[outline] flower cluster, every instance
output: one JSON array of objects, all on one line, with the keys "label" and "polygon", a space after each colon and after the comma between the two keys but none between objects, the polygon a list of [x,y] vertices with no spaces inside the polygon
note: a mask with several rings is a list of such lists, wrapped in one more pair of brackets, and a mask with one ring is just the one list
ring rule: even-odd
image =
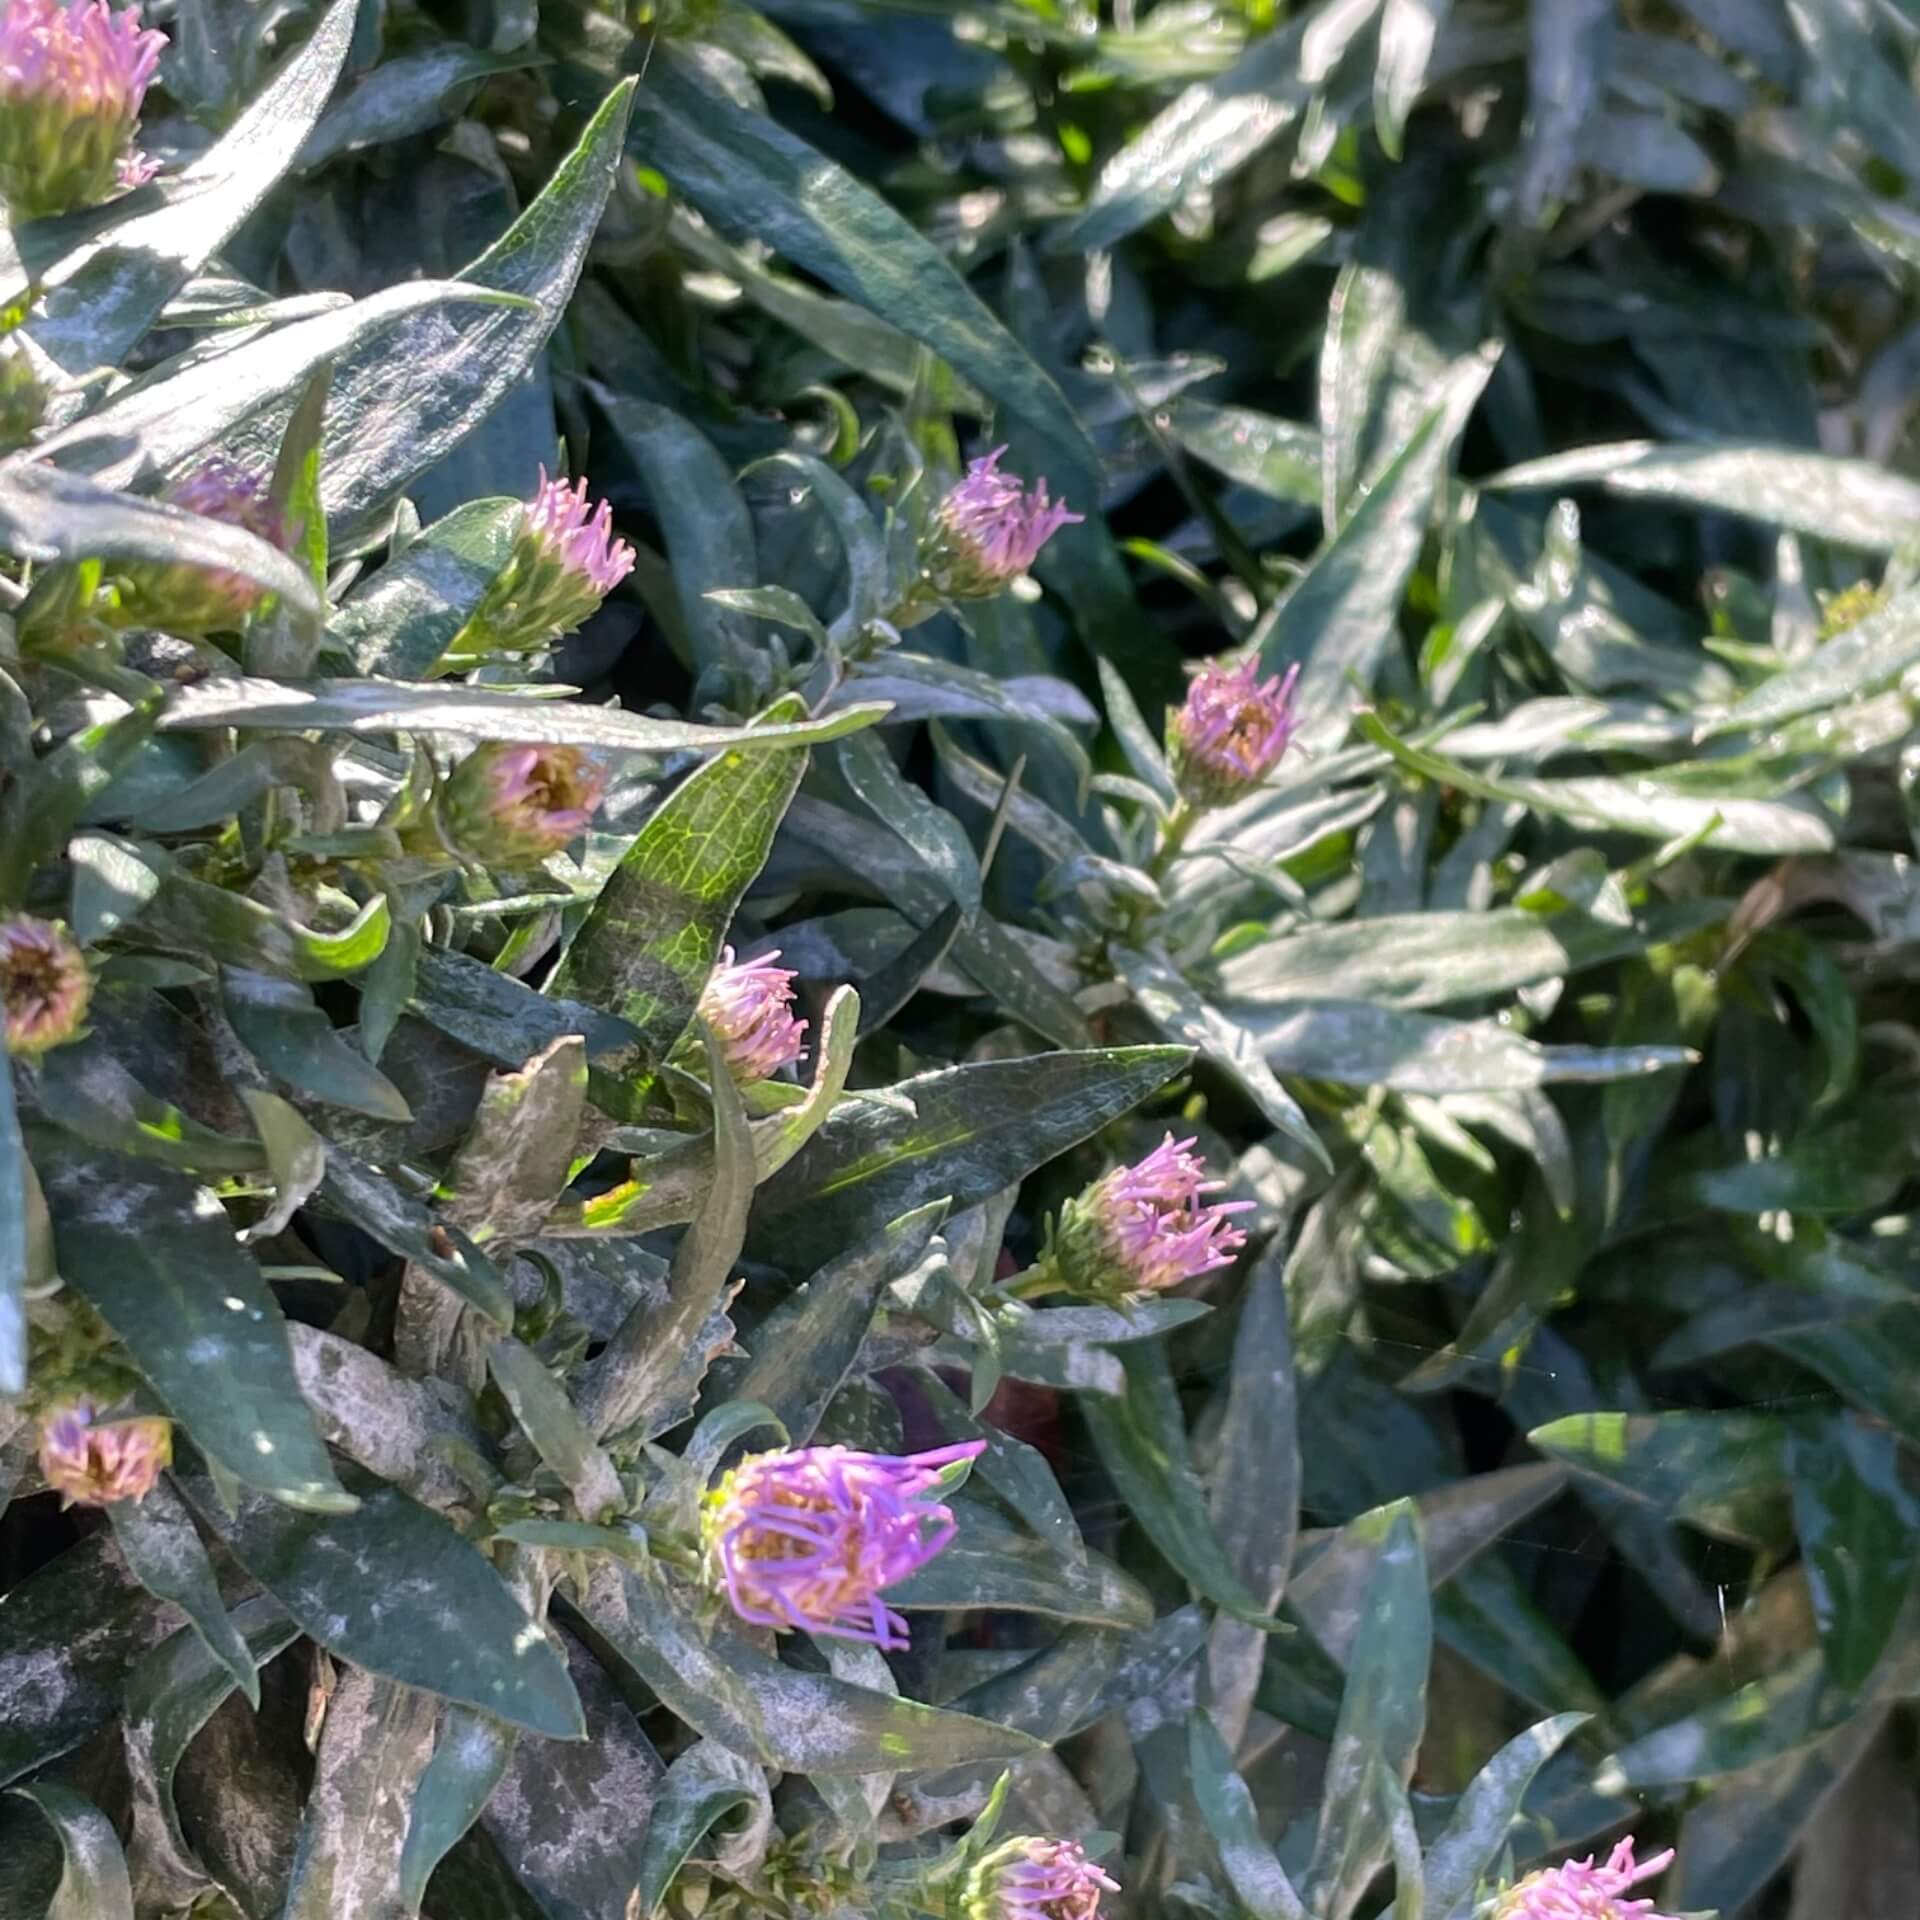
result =
[{"label": "flower cluster", "polygon": [[4,999],[7,1050],[10,1055],[33,1057],[79,1036],[91,995],[91,978],[84,955],[62,925],[19,914],[0,923],[0,994]]},{"label": "flower cluster", "polygon": [[447,783],[437,809],[438,835],[445,848],[478,864],[504,866],[535,864],[564,848],[587,830],[604,788],[606,771],[581,749],[569,746],[489,742],[458,763]]},{"label": "flower cluster", "polygon": [[727,947],[701,994],[697,1010],[719,1040],[730,1074],[742,1086],[767,1079],[800,1056],[807,1023],[791,1014],[793,972],[771,965],[780,957],[777,950],[748,962],[736,963],[732,947]]},{"label": "flower cluster", "polygon": [[100,1506],[123,1500],[144,1500],[171,1459],[171,1424],[165,1418],[149,1416],[101,1423],[96,1405],[82,1396],[47,1411],[39,1426],[39,1465],[49,1487],[72,1504]]},{"label": "flower cluster", "polygon": [[1291,702],[1300,669],[1290,666],[1285,676],[1259,681],[1256,663],[1251,658],[1232,669],[1211,663],[1192,680],[1184,704],[1169,717],[1167,733],[1168,754],[1180,792],[1193,805],[1210,806],[1228,803],[1264,780],[1285,754],[1297,728]]},{"label": "flower cluster", "polygon": [[1022,1836],[1007,1841],[984,1856],[970,1871],[961,1903],[965,1920],[1099,1920],[1101,1895],[1120,1891],[1117,1883],[1088,1858],[1077,1842]]},{"label": "flower cluster", "polygon": [[748,1624],[800,1629],[897,1651],[910,1644],[906,1621],[879,1599],[882,1592],[917,1571],[946,1547],[956,1531],[952,1511],[927,1496],[943,1484],[948,1469],[977,1457],[985,1442],[974,1441],[909,1456],[880,1455],[827,1445],[749,1456],[707,1495],[703,1532],[711,1567],[735,1614]]},{"label": "flower cluster", "polygon": [[634,567],[636,556],[631,545],[613,537],[611,503],[590,504],[584,477],[570,487],[563,479],[549,479],[543,466],[537,493],[525,507],[511,554],[448,651],[451,659],[466,660],[542,649],[583,623]]},{"label": "flower cluster", "polygon": [[105,0],[8,0],[0,17],[0,196],[16,219],[55,215],[100,202],[116,188],[151,179],[154,165],[132,149],[144,96],[167,40],[163,32],[141,28],[139,9],[133,5],[116,15]]},{"label": "flower cluster", "polygon": [[950,599],[985,598],[997,593],[1029,570],[1047,541],[1064,525],[1078,523],[1084,518],[1049,498],[1044,479],[1028,491],[1017,477],[998,471],[998,461],[1007,450],[1004,446],[970,463],[965,478],[950,490],[933,514],[921,559],[927,578],[941,595]]},{"label": "flower cluster", "polygon": [[1073,1294],[1117,1304],[1172,1287],[1232,1262],[1246,1237],[1230,1224],[1231,1216],[1249,1209],[1251,1202],[1213,1202],[1204,1198],[1225,1184],[1208,1178],[1205,1163],[1193,1153],[1194,1139],[1176,1142],[1171,1134],[1135,1166],[1114,1168],[1062,1209],[1043,1262],[1048,1278]]},{"label": "flower cluster", "polygon": [[1630,1837],[1617,1843],[1603,1866],[1591,1856],[1527,1875],[1500,1896],[1493,1909],[1493,1920],[1671,1920],[1655,1912],[1650,1898],[1623,1898],[1633,1887],[1662,1873],[1674,1858],[1671,1849],[1643,1862],[1636,1862],[1634,1842]]}]

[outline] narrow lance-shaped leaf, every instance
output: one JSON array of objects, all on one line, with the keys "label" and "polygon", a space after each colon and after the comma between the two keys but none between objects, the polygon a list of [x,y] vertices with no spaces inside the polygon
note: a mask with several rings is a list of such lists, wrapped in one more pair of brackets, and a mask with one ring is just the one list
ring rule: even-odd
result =
[{"label": "narrow lance-shaped leaf", "polygon": [[[695,770],[653,813],[596,900],[588,919],[551,984],[553,991],[577,997],[628,1020],[642,1035],[649,1065],[663,1059],[686,1028],[740,899],[759,871],[807,764],[805,750],[747,753],[735,749],[721,753]],[[802,717],[805,704],[791,695],[771,708],[764,719],[775,725]]]},{"label": "narrow lance-shaped leaf", "polygon": [[1391,1847],[1386,1813],[1367,1784],[1373,1766],[1384,1766],[1398,1785],[1409,1779],[1425,1724],[1432,1632],[1427,1568],[1420,1524],[1412,1505],[1401,1502],[1370,1515],[1379,1545],[1347,1671],[1347,1679],[1332,1743],[1306,1898],[1314,1912],[1346,1920]]},{"label": "narrow lance-shaped leaf", "polygon": [[136,1579],[150,1592],[179,1606],[187,1615],[208,1649],[225,1666],[252,1706],[260,1704],[257,1674],[244,1640],[221,1599],[217,1574],[187,1510],[164,1477],[140,1500],[116,1500],[106,1509],[120,1549]]},{"label": "narrow lance-shaped leaf", "polygon": [[166,1168],[84,1147],[70,1136],[35,1128],[30,1145],[51,1213],[55,1253],[62,1276],[97,1309],[165,1404],[208,1456],[241,1482],[294,1505],[334,1513],[354,1504],[338,1483],[298,1388],[281,1311],[256,1265],[238,1246],[224,1210],[210,1191]]},{"label": "narrow lance-shaped leaf", "polygon": [[1048,438],[1066,465],[1084,474],[1097,473],[1098,461],[1065,397],[966,285],[943,256],[893,209],[828,157],[766,115],[744,107],[709,84],[680,51],[663,45],[651,50],[646,81],[635,101],[632,148],[726,233],[750,229],[753,237],[926,344],[976,387]]},{"label": "narrow lance-shaped leaf", "polygon": [[1587,1722],[1588,1715],[1568,1712],[1542,1722],[1507,1743],[1475,1777],[1459,1801],[1441,1834],[1427,1851],[1424,1873],[1428,1920],[1459,1920],[1468,1910],[1481,1881],[1501,1855],[1535,1777],[1571,1735]]},{"label": "narrow lance-shaped leaf", "polygon": [[307,1633],[337,1655],[375,1674],[476,1707],[549,1738],[580,1738],[580,1707],[561,1657],[485,1557],[443,1518],[370,1476],[351,1470],[348,1477],[359,1504],[351,1514],[304,1515],[244,1493],[230,1515],[221,1507],[210,1481],[189,1479],[182,1484],[197,1509],[252,1576],[276,1596]]},{"label": "narrow lance-shaped leaf", "polygon": [[723,1628],[711,1634],[701,1629],[686,1601],[669,1588],[657,1569],[642,1570],[599,1568],[584,1610],[595,1631],[673,1711],[703,1734],[782,1770],[815,1774],[862,1774],[1011,1759],[1036,1749],[1030,1736],[985,1721],[787,1666]]},{"label": "narrow lance-shaped leaf", "polygon": [[50,1781],[11,1789],[12,1793],[32,1803],[54,1828],[60,1840],[64,1864],[59,1884],[42,1920],[133,1920],[132,1894],[125,1860],[112,1824],[102,1812],[74,1790]]},{"label": "narrow lance-shaped leaf", "polygon": [[1258,1816],[1249,1790],[1232,1765],[1232,1758],[1208,1715],[1196,1711],[1189,1721],[1189,1769],[1195,1796],[1234,1893],[1251,1920],[1305,1920],[1305,1910],[1277,1857],[1261,1836]]},{"label": "narrow lance-shaped leaf", "polygon": [[766,1183],[755,1206],[753,1247],[768,1250],[785,1265],[818,1264],[843,1246],[930,1199],[947,1198],[958,1211],[989,1198],[1139,1103],[1188,1062],[1184,1048],[1138,1047],[1048,1055],[935,1070],[896,1085],[890,1102],[844,1102],[787,1167]]},{"label": "narrow lance-shaped leaf", "polygon": [[1241,1578],[1207,1516],[1206,1494],[1188,1455],[1185,1427],[1164,1349],[1157,1344],[1135,1343],[1120,1349],[1119,1358],[1125,1373],[1125,1393],[1117,1398],[1083,1393],[1078,1401],[1102,1464],[1132,1514],[1167,1559],[1194,1587],[1228,1613],[1259,1627],[1275,1624]]},{"label": "narrow lance-shaped leaf", "polygon": [[702,1021],[699,1028],[708,1066],[714,1117],[713,1177],[692,1223],[676,1247],[664,1306],[644,1301],[633,1307],[595,1362],[580,1394],[581,1415],[591,1433],[600,1437],[679,1412],[676,1396],[697,1392],[708,1354],[703,1350],[702,1331],[723,1311],[729,1297],[728,1280],[741,1249],[755,1184],[753,1149],[744,1106],[713,1034]]}]

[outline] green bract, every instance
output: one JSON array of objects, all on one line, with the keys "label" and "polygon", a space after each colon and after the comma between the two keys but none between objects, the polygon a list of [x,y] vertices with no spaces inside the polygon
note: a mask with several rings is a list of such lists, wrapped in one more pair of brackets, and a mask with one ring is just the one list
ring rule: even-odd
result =
[{"label": "green bract", "polygon": [[[0,71],[0,960],[0,1920],[1909,1920],[1920,1900],[1913,1701],[1920,1696],[1920,1240],[1916,1240],[1920,123],[1910,0],[757,0],[170,0],[143,23],[82,0],[6,0]],[[63,33],[127,56],[112,99],[28,58]]]}]

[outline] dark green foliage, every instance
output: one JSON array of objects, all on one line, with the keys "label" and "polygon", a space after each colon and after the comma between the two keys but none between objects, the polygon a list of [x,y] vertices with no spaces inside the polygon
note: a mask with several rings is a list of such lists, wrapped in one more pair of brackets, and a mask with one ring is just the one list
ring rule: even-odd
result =
[{"label": "dark green foliage", "polygon": [[[89,975],[63,1045],[18,1044],[0,1092],[0,1786],[0,1915],[28,1920],[991,1920],[992,1849],[1024,1834],[1085,1843],[1120,1883],[1108,1920],[1468,1920],[1518,1875],[1637,1832],[1658,1911],[1760,1920],[1908,1920],[1920,1898],[1920,1261],[1915,1239],[1920,633],[1920,9],[1840,0],[503,0],[175,1],[142,135],[157,181],[0,243],[10,391],[44,390],[36,437],[0,458],[0,928],[61,923]],[[887,1589],[910,1645],[765,1630],[728,1610],[702,1518],[749,1454],[813,1444],[895,1455],[972,1441],[950,1546]],[[585,477],[635,564],[578,632],[496,658],[472,652],[542,471]],[[1248,1245],[1153,1298],[1088,1185],[1191,1135]],[[1226,805],[1165,726],[1190,670],[1222,659],[1297,674],[1289,751]],[[1079,515],[1019,568],[954,570],[949,489],[995,446]],[[175,1438],[103,1512],[44,1424],[77,1396]],[[808,1029],[797,1069],[752,1071],[726,966],[779,949]],[[539,751],[541,806],[585,805],[552,851],[477,777],[443,810],[451,768],[481,744]],[[253,476],[285,538],[183,509],[171,490],[212,456]],[[126,629],[211,572],[254,610],[231,631]]]}]

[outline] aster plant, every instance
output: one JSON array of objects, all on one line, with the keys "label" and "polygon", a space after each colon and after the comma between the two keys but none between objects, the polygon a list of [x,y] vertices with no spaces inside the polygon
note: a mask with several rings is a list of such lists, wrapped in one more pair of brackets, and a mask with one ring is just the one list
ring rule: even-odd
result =
[{"label": "aster plant", "polygon": [[0,988],[0,1918],[128,1920],[1868,1920],[1907,1914],[1920,1585],[1915,1228],[1916,300],[1913,10],[1896,5],[1190,0],[1158,5],[673,0],[634,7],[180,1],[155,14],[8,0],[0,30]]}]

